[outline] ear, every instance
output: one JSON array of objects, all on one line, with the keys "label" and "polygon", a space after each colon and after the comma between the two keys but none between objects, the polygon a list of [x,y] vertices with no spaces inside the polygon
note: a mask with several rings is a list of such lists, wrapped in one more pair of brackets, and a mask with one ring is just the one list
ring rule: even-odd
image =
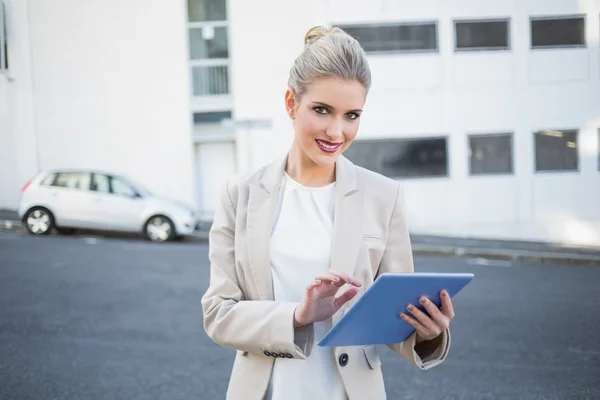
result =
[{"label": "ear", "polygon": [[288,89],[285,94],[285,102],[286,110],[288,114],[291,119],[295,119],[296,115],[296,97],[293,91],[294,90]]}]

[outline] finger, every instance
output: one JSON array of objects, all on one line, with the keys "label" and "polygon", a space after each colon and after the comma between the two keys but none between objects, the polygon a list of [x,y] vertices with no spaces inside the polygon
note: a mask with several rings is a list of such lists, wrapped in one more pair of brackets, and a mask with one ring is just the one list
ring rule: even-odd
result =
[{"label": "finger", "polygon": [[346,274],[340,272],[330,268],[329,273],[334,275],[338,277],[344,281],[344,282],[358,287],[362,286],[362,283]]},{"label": "finger", "polygon": [[412,314],[414,318],[432,334],[439,330],[436,323],[432,318],[422,311],[410,303],[407,307],[408,312]]},{"label": "finger", "polygon": [[427,328],[422,325],[419,321],[414,318],[411,317],[404,313],[401,313],[400,316],[401,319],[409,324],[414,327],[418,334],[422,337],[429,337],[432,335],[431,334]]},{"label": "finger", "polygon": [[453,306],[451,298],[449,294],[446,290],[442,290],[441,293],[441,311],[445,316],[451,320],[455,317]]},{"label": "finger", "polygon": [[323,282],[327,284],[334,284],[339,287],[343,286],[346,282],[345,282],[339,277],[333,274],[321,274],[323,275],[318,275],[315,279],[321,280]]},{"label": "finger", "polygon": [[335,310],[339,309],[345,304],[357,295],[358,291],[358,289],[354,287],[351,287],[335,299],[334,303],[334,307],[337,309]]},{"label": "finger", "polygon": [[430,300],[426,297],[425,296],[421,296],[419,300],[422,305],[423,305],[425,309],[433,319],[439,319],[443,316],[439,308]]}]

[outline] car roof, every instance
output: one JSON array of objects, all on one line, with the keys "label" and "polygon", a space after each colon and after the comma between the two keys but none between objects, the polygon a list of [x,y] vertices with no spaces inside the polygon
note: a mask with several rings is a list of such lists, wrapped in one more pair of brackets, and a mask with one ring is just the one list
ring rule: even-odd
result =
[{"label": "car roof", "polygon": [[57,173],[91,173],[116,176],[122,177],[123,175],[119,173],[112,171],[105,170],[99,169],[77,168],[55,168],[53,169],[49,169],[44,171],[45,175]]}]

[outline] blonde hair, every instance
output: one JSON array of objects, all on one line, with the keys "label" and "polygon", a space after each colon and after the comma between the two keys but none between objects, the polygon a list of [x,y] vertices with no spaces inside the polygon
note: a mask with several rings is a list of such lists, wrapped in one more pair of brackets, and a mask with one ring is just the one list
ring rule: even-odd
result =
[{"label": "blonde hair", "polygon": [[336,77],[348,81],[357,80],[364,88],[367,94],[371,85],[371,73],[365,53],[358,41],[338,27],[331,28],[320,26],[315,26],[306,33],[304,50],[296,59],[290,71],[288,82],[289,88],[294,91],[295,95],[300,98],[306,91],[309,85],[316,79],[328,77]]}]

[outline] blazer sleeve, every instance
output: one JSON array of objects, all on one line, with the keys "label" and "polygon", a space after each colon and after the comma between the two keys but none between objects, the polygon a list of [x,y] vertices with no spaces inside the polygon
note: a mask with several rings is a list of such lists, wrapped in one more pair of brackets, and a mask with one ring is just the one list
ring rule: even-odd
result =
[{"label": "blazer sleeve", "polygon": [[209,247],[210,277],[209,286],[202,298],[202,302],[205,330],[210,338],[219,345],[245,352],[262,354],[280,357],[306,359],[310,354],[314,341],[314,333],[313,324],[294,329],[294,312],[299,303],[287,302],[245,300],[237,278],[235,252],[235,232],[236,210],[231,197],[228,183],[222,191],[218,208],[215,213],[213,223],[209,233]]},{"label": "blazer sleeve", "polygon": [[[402,186],[398,183],[395,205],[392,214],[388,231],[388,236],[386,246],[380,266],[377,274],[388,272],[414,272],[414,268],[411,244],[406,218],[405,198]],[[407,360],[412,364],[423,370],[432,368],[440,364],[446,359],[450,346],[451,338],[449,329],[444,332],[440,345],[428,356],[424,360],[419,356],[415,350],[416,340],[416,332],[411,335],[403,342],[396,344],[391,344],[386,346]]]}]

